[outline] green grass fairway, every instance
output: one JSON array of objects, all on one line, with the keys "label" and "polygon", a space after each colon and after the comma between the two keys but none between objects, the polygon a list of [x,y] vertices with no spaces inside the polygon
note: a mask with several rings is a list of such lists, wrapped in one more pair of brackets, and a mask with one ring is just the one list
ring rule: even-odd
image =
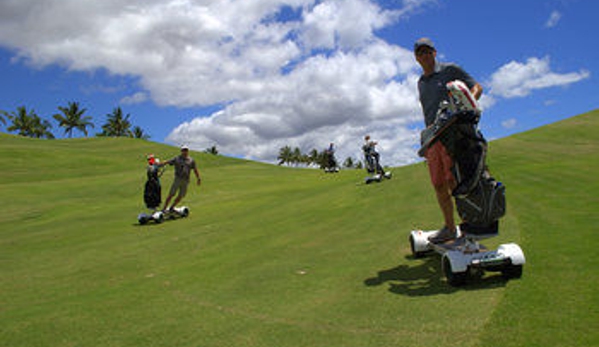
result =
[{"label": "green grass fairway", "polygon": [[[346,170],[334,175],[315,170],[286,168],[195,152],[203,178],[202,187],[192,186],[185,203],[192,211],[188,218],[140,227],[135,217],[144,210],[142,194],[145,177],[145,154],[153,153],[165,161],[179,152],[176,148],[134,139],[95,138],[64,140],[37,140],[0,134],[0,155],[5,165],[0,174],[0,345],[10,347],[130,346],[341,347],[364,346],[599,346],[598,246],[599,217],[599,110],[535,130],[491,143],[489,164],[495,176],[507,186],[508,214],[502,221],[500,236],[485,243],[491,247],[508,242],[519,242],[527,258],[522,279],[507,282],[494,272],[460,289],[447,286],[436,255],[414,260],[409,253],[408,234],[414,228],[439,228],[441,219],[424,163],[393,169],[394,179],[379,184],[363,185],[364,171]],[[172,180],[172,168],[162,178],[163,198]]]}]

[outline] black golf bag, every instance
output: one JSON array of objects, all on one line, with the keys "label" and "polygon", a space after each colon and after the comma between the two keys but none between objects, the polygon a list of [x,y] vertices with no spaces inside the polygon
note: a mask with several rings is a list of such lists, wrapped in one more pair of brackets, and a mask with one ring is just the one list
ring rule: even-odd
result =
[{"label": "black golf bag", "polygon": [[147,169],[147,180],[145,184],[144,191],[144,201],[148,209],[155,209],[159,207],[161,203],[161,186],[159,177],[160,177],[162,172],[157,165],[149,165]]},{"label": "black golf bag", "polygon": [[383,174],[385,173],[379,161],[380,157],[378,152],[374,148],[374,147],[368,144],[364,144],[362,148],[364,153],[365,165],[366,169],[369,174],[375,174],[373,173]]},{"label": "black golf bag", "polygon": [[461,111],[447,116],[456,118],[445,128],[438,138],[446,148],[453,161],[452,171],[457,184],[452,193],[455,199],[457,211],[463,221],[460,227],[463,232],[475,234],[498,233],[498,221],[506,212],[505,187],[502,183],[495,180],[491,175],[486,164],[487,143],[482,134],[478,129],[478,124],[480,113],[472,111]]},{"label": "black golf bag", "polygon": [[337,161],[334,154],[334,151],[328,149],[324,151],[324,159],[323,164],[325,172],[335,172],[335,171],[338,167]]}]

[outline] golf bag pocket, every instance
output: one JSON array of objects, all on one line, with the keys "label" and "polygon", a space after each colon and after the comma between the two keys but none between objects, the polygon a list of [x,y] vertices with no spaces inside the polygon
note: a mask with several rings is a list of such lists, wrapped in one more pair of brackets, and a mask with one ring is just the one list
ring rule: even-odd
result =
[{"label": "golf bag pocket", "polygon": [[476,225],[489,225],[505,215],[506,210],[505,191],[505,186],[491,177],[487,178],[481,178],[467,195],[456,197],[456,206],[461,219],[469,223]]}]

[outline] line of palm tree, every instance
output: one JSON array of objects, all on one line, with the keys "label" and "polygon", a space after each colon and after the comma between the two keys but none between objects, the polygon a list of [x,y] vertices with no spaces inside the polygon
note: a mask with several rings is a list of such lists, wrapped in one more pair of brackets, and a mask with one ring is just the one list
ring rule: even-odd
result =
[{"label": "line of palm tree", "polygon": [[21,106],[17,108],[17,111],[9,113],[4,111],[1,112],[4,116],[12,121],[11,125],[7,127],[7,131],[12,132],[18,132],[18,135],[37,138],[44,138],[53,139],[54,136],[50,130],[52,126],[50,122],[39,117],[34,110],[27,111],[26,106]]},{"label": "line of palm tree", "polygon": [[308,154],[303,154],[299,147],[292,148],[289,146],[285,146],[280,148],[278,157],[279,165],[288,164],[298,165],[301,164],[311,165],[312,164],[316,164],[320,165],[322,160],[323,154],[318,152],[316,149],[311,150]]},{"label": "line of palm tree", "polygon": [[[316,165],[321,168],[325,168],[328,164],[328,157],[326,150],[320,151],[313,149],[306,154],[302,154],[300,149],[297,147],[293,148],[287,145],[279,149],[279,154],[277,158],[279,165],[287,164],[300,165],[298,164],[312,165]],[[362,163],[359,161],[355,161],[353,158],[349,157],[344,160],[344,167],[349,168],[362,168]]]},{"label": "line of palm tree", "polygon": [[59,127],[65,128],[65,134],[71,139],[73,130],[76,129],[83,133],[86,137],[88,136],[87,127],[91,126],[93,129],[94,125],[91,121],[92,117],[88,116],[83,117],[83,115],[87,109],[85,108],[79,108],[79,102],[69,102],[67,107],[58,106],[58,109],[63,113],[53,115],[53,118],[59,123]]},{"label": "line of palm tree", "polygon": [[[50,122],[41,118],[32,110],[28,111],[25,106],[19,106],[16,111],[8,112],[0,110],[0,124],[10,124],[5,130],[9,132],[16,132],[21,136],[41,138],[45,137],[53,139],[54,137],[50,130],[52,126]],[[73,131],[78,130],[87,137],[88,135],[88,127],[94,127],[91,116],[83,116],[87,109],[81,108],[79,102],[69,102],[66,107],[58,106],[59,113],[53,115],[54,120],[58,122],[59,127],[64,128],[64,134],[70,138],[73,136]],[[146,140],[151,137],[141,127],[137,126],[132,129],[132,125],[130,121],[130,114],[124,115],[121,107],[116,107],[111,114],[107,114],[107,121],[102,127],[102,132],[95,135],[99,136],[122,137],[132,137]]]}]

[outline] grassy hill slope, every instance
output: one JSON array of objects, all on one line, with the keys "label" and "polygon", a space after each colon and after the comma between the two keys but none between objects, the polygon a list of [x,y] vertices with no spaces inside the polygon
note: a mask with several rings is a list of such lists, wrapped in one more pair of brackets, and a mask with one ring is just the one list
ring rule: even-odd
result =
[{"label": "grassy hill slope", "polygon": [[[599,141],[593,130],[599,126],[599,111],[492,143],[489,163],[496,176],[508,186],[508,214],[503,220],[500,236],[486,243],[491,246],[513,241],[520,243],[528,260],[522,280],[506,282],[492,274],[459,290],[445,284],[437,255],[415,260],[409,255],[408,232],[415,228],[437,228],[441,219],[424,164],[394,169],[394,179],[371,186],[362,185],[363,172],[350,170],[335,174],[274,166],[194,152],[205,182],[201,187],[191,187],[185,202],[191,209],[191,217],[158,225],[137,226],[136,215],[143,210],[142,190],[145,179],[145,154],[152,152],[164,160],[178,153],[175,148],[133,139],[82,139],[47,141],[0,135],[0,154],[7,166],[0,174],[1,201],[4,213],[0,214],[0,341],[7,346],[476,346],[502,345],[583,346],[597,344],[598,337],[593,328],[598,320],[596,234],[599,187],[597,181]],[[171,184],[172,169],[163,175],[164,190]]]},{"label": "grassy hill slope", "polygon": [[592,112],[493,143],[490,164],[498,170],[498,175],[504,178],[509,188],[510,215],[517,220],[521,236],[521,243],[528,261],[525,278],[507,291],[502,303],[494,314],[492,322],[486,330],[486,345],[493,344],[507,346],[599,346],[599,336],[596,328],[599,321],[599,295],[596,289],[599,285],[599,256],[597,252],[599,245],[599,180],[597,176],[599,169],[599,110]]}]

